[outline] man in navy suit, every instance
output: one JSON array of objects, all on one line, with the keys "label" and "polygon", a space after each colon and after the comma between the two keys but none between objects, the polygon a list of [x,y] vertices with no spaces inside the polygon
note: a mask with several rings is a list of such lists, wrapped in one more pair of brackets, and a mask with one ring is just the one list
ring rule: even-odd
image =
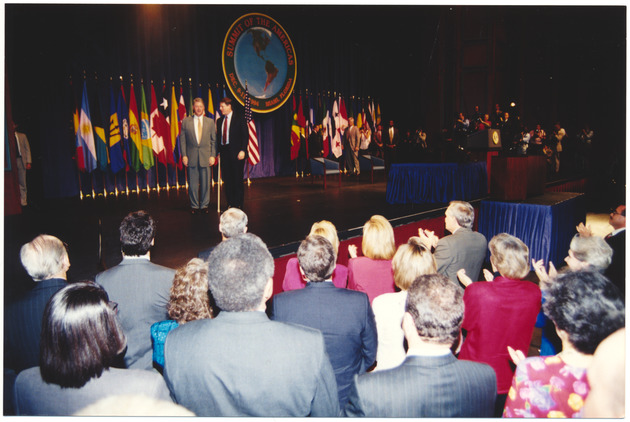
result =
[{"label": "man in navy suit", "polygon": [[249,139],[249,132],[244,118],[233,112],[230,98],[223,98],[220,102],[219,106],[222,116],[217,123],[217,139],[220,154],[222,179],[224,182],[228,208],[232,207],[243,208],[244,187],[243,189],[243,172],[245,160],[247,157],[247,151]]},{"label": "man in navy suit", "polygon": [[153,323],[168,319],[166,307],[170,297],[170,291],[175,273],[175,270],[155,264],[150,261],[150,250],[154,243],[156,228],[153,218],[145,211],[136,211],[127,215],[120,224],[120,239],[123,258],[120,264],[97,275],[95,281],[104,288],[112,302],[118,303],[118,316],[127,338],[127,349],[124,359],[127,367],[135,369],[152,369],[153,365],[150,328]]},{"label": "man in navy suit", "polygon": [[53,294],[67,285],[66,274],[70,264],[66,249],[62,241],[51,235],[39,235],[30,242],[23,245],[20,251],[20,258],[23,266],[36,283],[35,287],[16,301],[8,304],[5,313],[5,367],[14,369],[17,374],[24,369],[39,365],[39,354],[42,319],[46,304]]},{"label": "man in navy suit", "polygon": [[319,235],[310,235],[302,242],[297,253],[300,270],[308,281],[305,288],[282,293],[273,297],[273,319],[307,326],[320,330],[324,336],[326,347],[336,377],[340,409],[345,406],[354,375],[364,373],[375,361],[377,345],[377,332],[373,313],[367,295],[361,292],[337,288],[332,282],[332,274],[335,267],[335,255],[333,247],[329,240]]},{"label": "man in navy suit", "polygon": [[459,336],[463,319],[464,307],[462,290],[443,275],[432,274],[419,277],[409,289],[402,327],[408,346],[407,358],[399,367],[374,373],[357,376],[350,393],[349,402],[344,410],[345,416],[390,417],[405,418],[412,417],[489,417],[493,415],[496,392],[496,376],[492,367],[481,363],[459,360],[452,354],[451,347]]},{"label": "man in navy suit", "polygon": [[210,292],[221,311],[216,318],[188,322],[171,331],[166,339],[164,376],[173,398],[179,403],[199,416],[231,416],[300,417],[311,416],[334,417],[339,414],[335,377],[325,349],[324,339],[320,331],[270,320],[265,313],[265,304],[273,292],[273,258],[260,238],[246,233],[226,240],[217,245],[208,259]]},{"label": "man in navy suit", "polygon": [[604,239],[611,247],[613,251],[612,261],[605,274],[619,289],[622,298],[625,302],[625,233],[626,219],[625,215],[626,209],[626,205],[620,205],[610,212],[609,218],[609,222],[613,228],[613,232]]}]

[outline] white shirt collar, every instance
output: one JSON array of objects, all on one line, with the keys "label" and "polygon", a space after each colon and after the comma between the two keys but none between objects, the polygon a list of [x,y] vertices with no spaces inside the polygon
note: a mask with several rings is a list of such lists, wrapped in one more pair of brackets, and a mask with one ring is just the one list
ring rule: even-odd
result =
[{"label": "white shirt collar", "polygon": [[450,349],[451,348],[445,348],[443,349],[437,348],[434,350],[429,351],[427,350],[422,350],[410,348],[407,352],[407,356],[445,356],[451,353],[452,353]]}]

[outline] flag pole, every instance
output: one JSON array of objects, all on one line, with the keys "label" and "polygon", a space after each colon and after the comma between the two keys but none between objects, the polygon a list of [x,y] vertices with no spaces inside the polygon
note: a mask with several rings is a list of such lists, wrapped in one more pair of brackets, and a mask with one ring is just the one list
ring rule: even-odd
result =
[{"label": "flag pole", "polygon": [[157,156],[155,156],[156,162],[155,166],[156,180],[156,189],[159,195],[160,190],[159,177],[159,172],[158,167],[159,169],[159,163],[157,160]]},{"label": "flag pole", "polygon": [[81,172],[77,167],[78,173],[79,190],[80,194],[80,200],[83,200],[82,184],[81,181]]},{"label": "flag pole", "polygon": [[128,177],[128,171],[125,167],[125,189],[126,195],[128,198],[129,194]]},{"label": "flag pole", "polygon": [[221,168],[220,163],[221,157],[219,153],[217,161],[218,163],[218,170],[217,191],[217,213],[220,213],[220,201],[221,181]]},{"label": "flag pole", "polygon": [[107,195],[106,180],[106,176],[105,172],[102,172],[103,185],[103,189],[104,193],[103,192],[104,197],[107,197],[108,193]]}]

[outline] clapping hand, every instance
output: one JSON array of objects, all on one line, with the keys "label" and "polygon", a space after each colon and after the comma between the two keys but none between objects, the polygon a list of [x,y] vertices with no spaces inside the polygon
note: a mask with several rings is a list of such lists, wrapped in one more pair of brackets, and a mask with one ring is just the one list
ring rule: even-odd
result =
[{"label": "clapping hand", "polygon": [[438,236],[432,231],[419,228],[418,231],[418,235],[425,246],[430,249],[436,247],[439,240]]},{"label": "clapping hand", "polygon": [[466,271],[462,268],[463,269],[458,270],[456,274],[460,282],[466,287],[467,287],[474,282],[473,281],[470,277],[466,275]]},{"label": "clapping hand", "polygon": [[581,222],[577,227],[576,225],[576,229],[578,233],[581,237],[591,237],[593,234],[591,228],[591,226],[586,226]]},{"label": "clapping hand", "polygon": [[546,271],[543,260],[536,261],[532,258],[532,264],[534,268],[535,272],[539,279],[541,288],[544,288],[548,283],[551,278],[555,278],[557,275],[557,271],[554,265],[550,260],[549,265],[549,272]]},{"label": "clapping hand", "polygon": [[507,346],[508,352],[511,358],[515,365],[518,365],[520,362],[526,358],[524,354],[521,350],[516,349],[516,350],[509,346]]},{"label": "clapping hand", "polygon": [[350,258],[357,258],[357,246],[355,245],[349,245],[348,247],[348,251]]}]

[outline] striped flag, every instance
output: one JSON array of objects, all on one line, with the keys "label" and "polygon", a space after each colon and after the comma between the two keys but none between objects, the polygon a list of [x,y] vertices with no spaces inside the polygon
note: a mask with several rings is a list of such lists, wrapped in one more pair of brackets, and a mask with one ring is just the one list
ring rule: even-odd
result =
[{"label": "striped flag", "polygon": [[91,122],[89,106],[87,94],[87,87],[85,79],[84,81],[82,103],[79,121],[79,126],[76,137],[77,141],[76,148],[77,163],[81,171],[92,172],[97,166],[97,159],[95,141],[93,131],[93,127]]},{"label": "striped flag", "polygon": [[117,110],[117,105],[112,86],[110,84],[110,116],[109,139],[110,163],[111,169],[114,174],[125,168],[125,161],[123,155],[121,135]]},{"label": "striped flag", "polygon": [[252,118],[251,103],[246,84],[245,101],[245,116],[247,123],[249,135],[248,150],[249,163],[253,166],[257,164],[260,160],[258,141],[255,123]]},{"label": "striped flag", "polygon": [[177,142],[179,134],[179,119],[177,111],[178,111],[178,104],[175,91],[175,87],[173,84],[170,106],[170,131],[174,161],[175,166],[179,164],[176,158],[176,153],[178,146]]}]

